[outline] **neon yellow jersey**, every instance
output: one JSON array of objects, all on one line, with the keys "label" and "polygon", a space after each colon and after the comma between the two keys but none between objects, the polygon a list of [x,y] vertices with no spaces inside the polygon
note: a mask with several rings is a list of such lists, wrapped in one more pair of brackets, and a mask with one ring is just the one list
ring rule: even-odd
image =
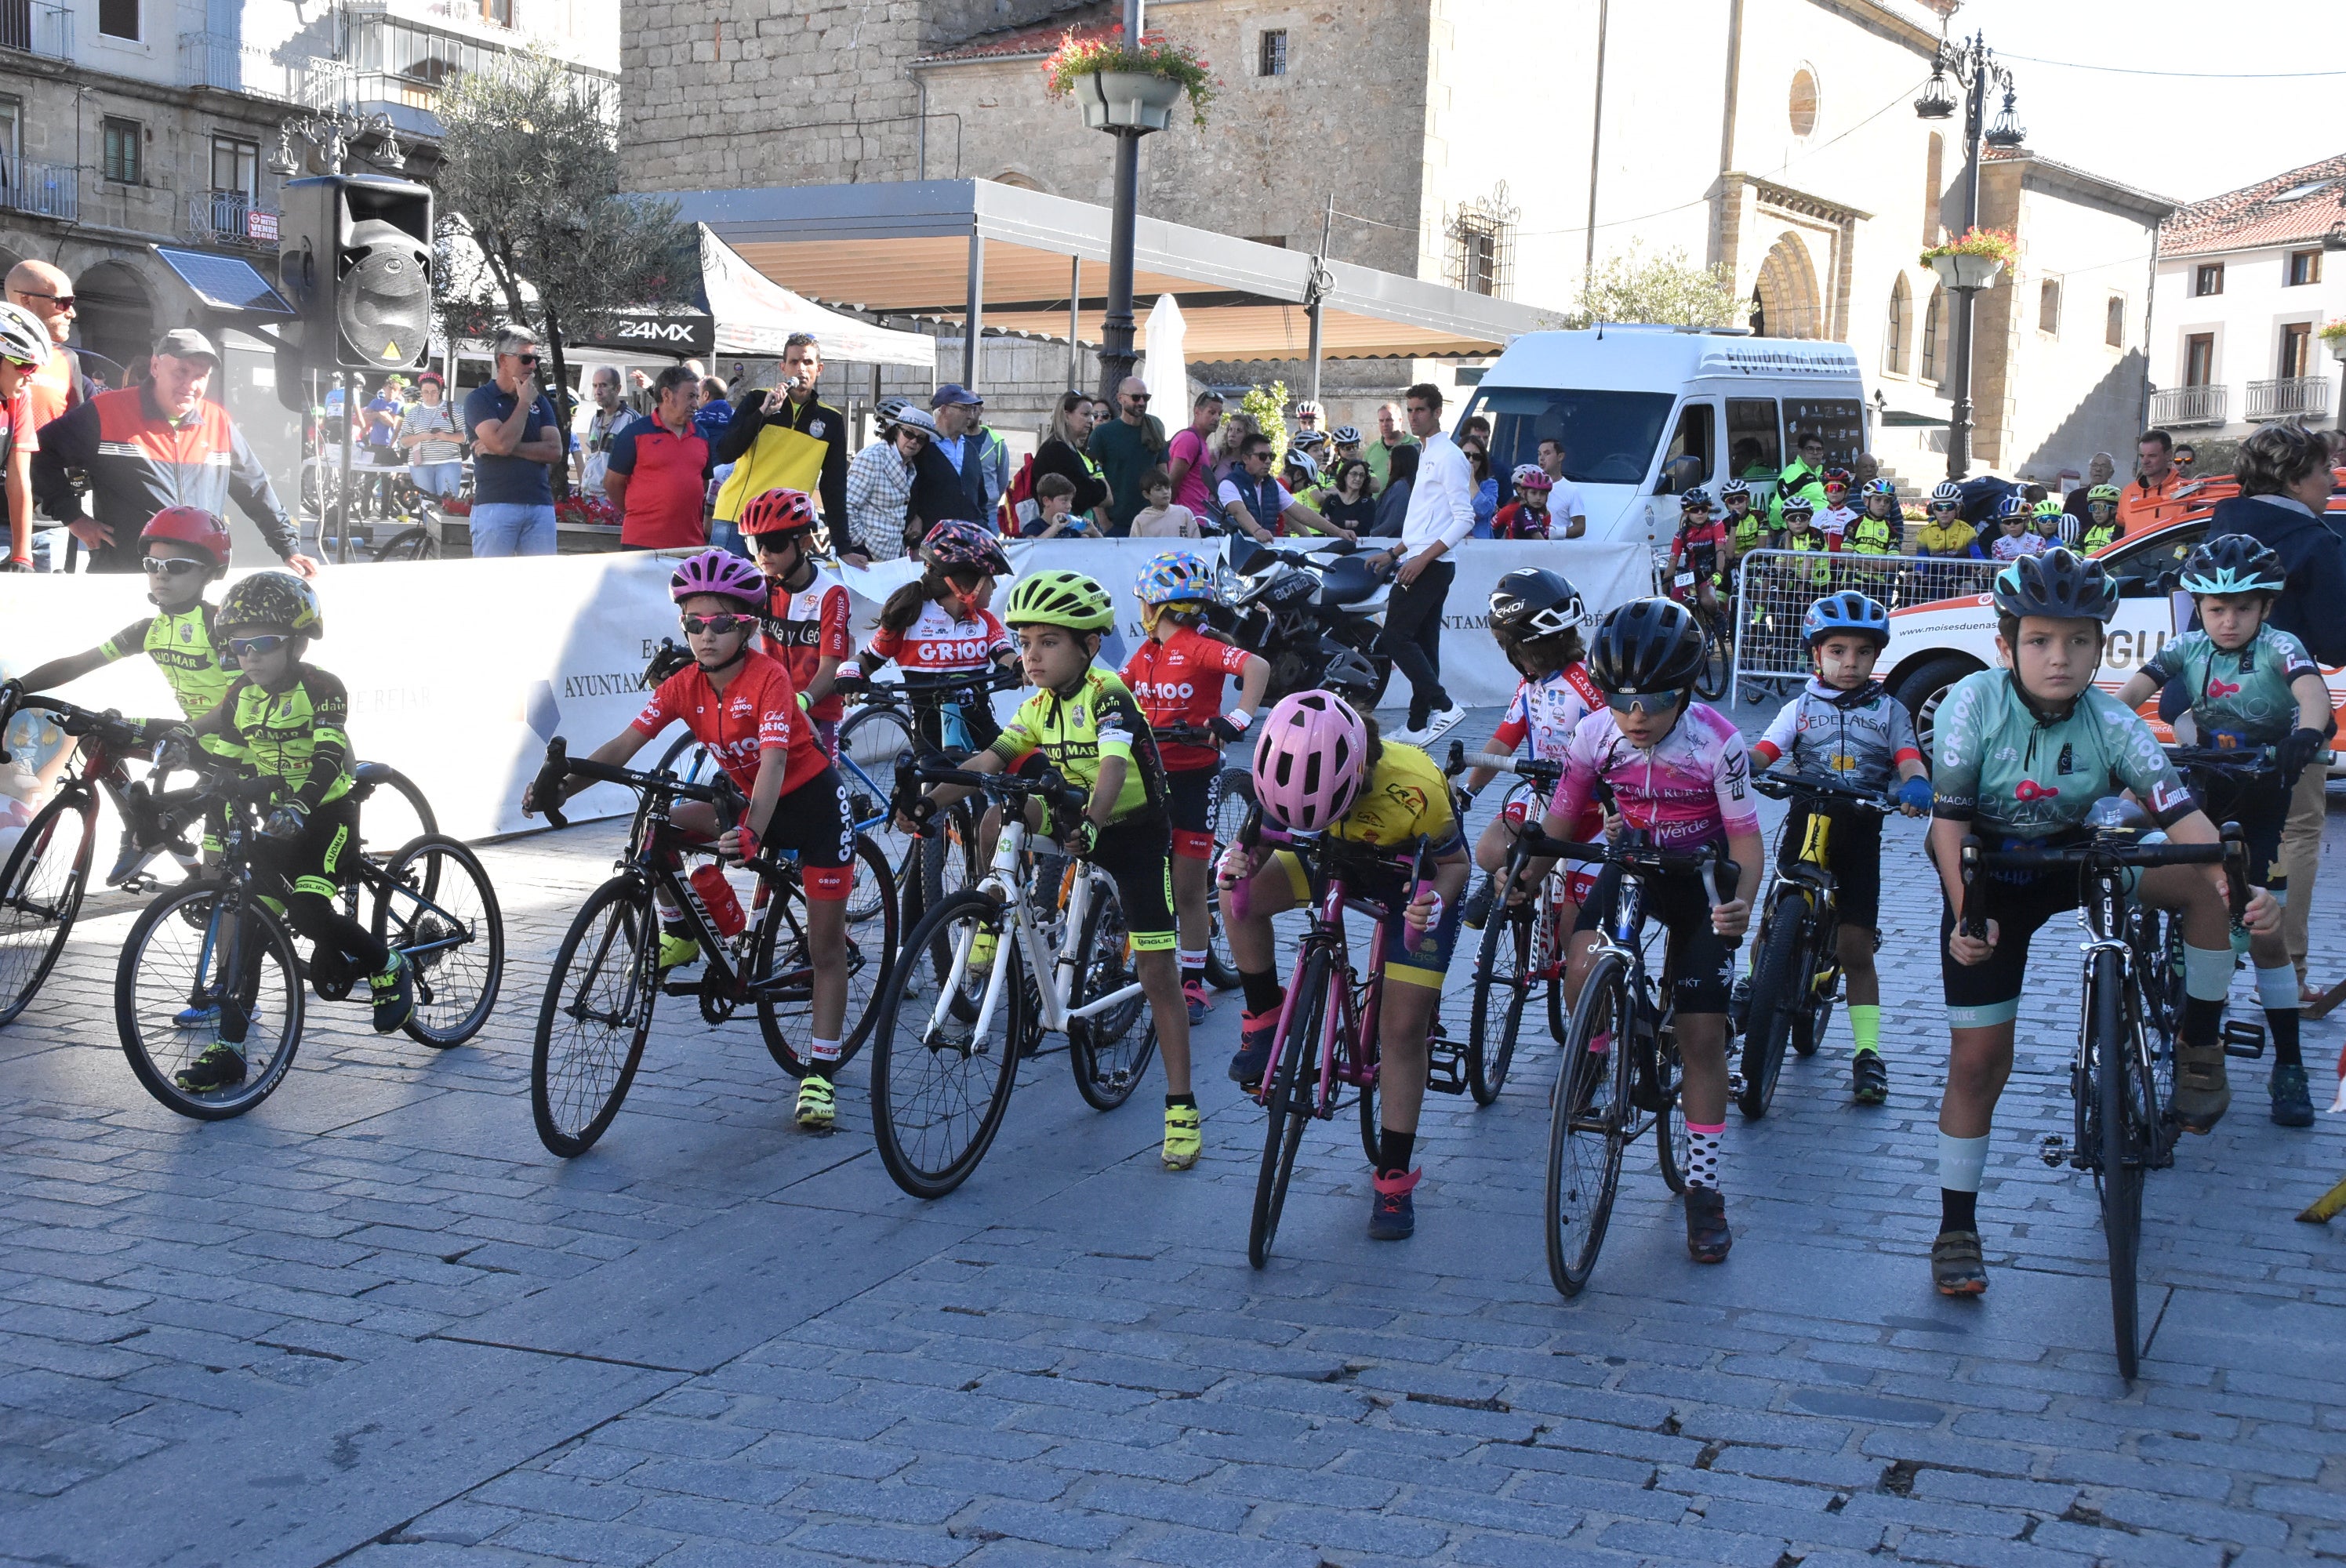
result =
[{"label": "neon yellow jersey", "polygon": [[298,664],[291,685],[273,693],[240,675],[220,705],[199,727],[199,734],[224,733],[246,748],[254,773],[280,780],[280,799],[295,795],[314,807],[338,799],[352,788],[352,751],[346,729],[348,697],[339,678],[306,664]]},{"label": "neon yellow jersey", "polygon": [[1096,786],[1101,758],[1121,757],[1127,767],[1110,819],[1117,823],[1153,809],[1162,813],[1165,792],[1162,763],[1148,721],[1136,698],[1119,677],[1095,667],[1087,671],[1074,696],[1063,698],[1054,691],[1039,691],[1024,701],[989,750],[1008,766],[1030,752],[1040,752],[1066,780],[1088,793]]},{"label": "neon yellow jersey", "polygon": [[138,620],[98,646],[98,652],[108,663],[139,652],[150,657],[171,687],[186,718],[193,722],[216,708],[236,677],[232,670],[223,667],[222,650],[215,644],[213,631],[215,606],[200,601],[191,608],[178,614],[158,614]]},{"label": "neon yellow jersey", "polygon": [[1424,834],[1435,851],[1448,850],[1462,841],[1460,827],[1453,808],[1449,783],[1430,756],[1415,747],[1382,741],[1379,758],[1357,802],[1329,830],[1331,838],[1386,848],[1402,845]]}]

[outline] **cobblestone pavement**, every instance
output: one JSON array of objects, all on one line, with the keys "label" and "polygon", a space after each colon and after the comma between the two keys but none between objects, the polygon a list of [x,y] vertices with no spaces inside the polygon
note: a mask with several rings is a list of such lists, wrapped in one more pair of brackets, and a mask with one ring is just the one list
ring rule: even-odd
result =
[{"label": "cobblestone pavement", "polygon": [[[2262,1067],[2236,1063],[2233,1115],[2149,1184],[2143,1278],[2151,1349],[2134,1388],[2116,1378],[2092,1187],[2035,1157],[2040,1135],[2066,1129],[2076,974],[2045,941],[1982,1207],[1995,1284],[1979,1302],[1943,1301],[1926,1280],[1935,1208],[1933,1114],[1944,1039],[1930,958],[1937,906],[1910,825],[1892,827],[1885,941],[1892,1105],[1858,1111],[1842,1088],[1846,1039],[1789,1068],[1772,1115],[1726,1138],[1736,1254],[1720,1268],[1692,1266],[1648,1149],[1633,1152],[1608,1243],[1588,1293],[1566,1303],[1546,1281],[1538,1224],[1553,1044],[1529,1049],[1497,1105],[1433,1097],[1413,1241],[1369,1244],[1365,1174],[1348,1123],[1312,1129],[1272,1266],[1256,1274],[1243,1256],[1261,1121],[1220,1076],[1239,1008],[1225,996],[1199,1044],[1208,1158],[1191,1174],[1161,1172],[1153,1091],[1105,1116],[1081,1105],[1059,1054],[1029,1066],[993,1156],[959,1194],[926,1206],[899,1195],[872,1156],[861,1066],[843,1078],[841,1133],[815,1139],[790,1128],[790,1089],[745,1022],[711,1032],[669,1003],[620,1120],[587,1157],[557,1162],[537,1145],[525,1104],[529,1032],[550,951],[619,837],[607,823],[490,849],[513,952],[501,1011],[481,1040],[442,1055],[367,1033],[355,1008],[320,1006],[291,1080],[254,1115],[203,1126],[162,1112],[131,1081],[109,1027],[113,959],[135,910],[119,898],[95,906],[38,1003],[0,1043],[0,1560],[47,1563],[964,1563],[978,1568],[1104,1558],[1168,1564],[1630,1563],[2253,1564],[2346,1553],[2346,1231],[2290,1222],[2346,1166],[2339,1121],[2289,1134],[2264,1120]],[[2324,887],[2316,970],[2335,972],[2341,891]],[[2341,1038],[2329,1021],[2306,1031],[2319,1084]],[[1462,1024],[1471,962],[1458,964],[1449,1012]]]}]

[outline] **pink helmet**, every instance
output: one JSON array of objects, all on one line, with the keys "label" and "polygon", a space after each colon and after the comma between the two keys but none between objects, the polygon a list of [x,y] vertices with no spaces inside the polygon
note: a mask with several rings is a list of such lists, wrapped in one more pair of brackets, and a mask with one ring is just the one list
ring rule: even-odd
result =
[{"label": "pink helmet", "polygon": [[1362,719],[1351,705],[1326,690],[1309,690],[1284,697],[1270,712],[1254,758],[1252,774],[1258,801],[1268,819],[1291,831],[1318,832],[1329,829],[1351,808],[1361,791],[1366,774],[1367,734]]},{"label": "pink helmet", "polygon": [[730,598],[755,611],[763,611],[770,604],[770,591],[763,573],[745,558],[724,549],[710,548],[686,558],[672,575],[669,586],[672,599],[679,603],[691,596],[712,595]]}]

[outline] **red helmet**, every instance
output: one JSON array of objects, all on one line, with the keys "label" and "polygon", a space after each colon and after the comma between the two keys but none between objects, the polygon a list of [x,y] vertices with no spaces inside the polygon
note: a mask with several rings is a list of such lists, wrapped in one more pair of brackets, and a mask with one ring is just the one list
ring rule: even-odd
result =
[{"label": "red helmet", "polygon": [[769,489],[749,502],[739,517],[737,526],[744,536],[811,530],[820,525],[812,502],[805,492],[785,488]]},{"label": "red helmet", "polygon": [[1838,486],[1845,491],[1852,487],[1854,481],[1851,470],[1836,467],[1828,469],[1822,473],[1821,480],[1826,486]]},{"label": "red helmet", "polygon": [[138,538],[141,545],[157,539],[170,540],[208,553],[217,567],[225,568],[230,564],[231,542],[229,527],[222,518],[200,507],[179,505],[160,510],[148,520]]},{"label": "red helmet", "polygon": [[997,576],[1011,575],[1012,567],[993,533],[969,522],[948,520],[935,524],[923,539],[922,549],[929,562],[939,568],[969,567]]}]

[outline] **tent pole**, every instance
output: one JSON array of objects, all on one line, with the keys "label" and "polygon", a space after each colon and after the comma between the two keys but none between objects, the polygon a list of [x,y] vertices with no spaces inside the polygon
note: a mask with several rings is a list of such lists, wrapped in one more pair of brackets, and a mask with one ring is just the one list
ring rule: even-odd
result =
[{"label": "tent pole", "polygon": [[1066,388],[1073,389],[1080,386],[1080,348],[1079,343],[1081,282],[1081,258],[1071,256],[1071,270]]},{"label": "tent pole", "polygon": [[980,341],[982,337],[984,311],[984,242],[982,233],[974,229],[970,239],[965,312],[965,332],[962,384],[974,392],[978,391],[981,375]]}]

